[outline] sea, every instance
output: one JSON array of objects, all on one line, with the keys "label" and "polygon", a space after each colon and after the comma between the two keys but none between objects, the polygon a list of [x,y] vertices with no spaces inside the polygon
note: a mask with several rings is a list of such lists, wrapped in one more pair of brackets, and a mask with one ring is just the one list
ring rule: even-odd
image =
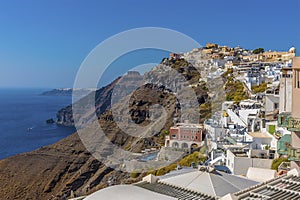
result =
[{"label": "sea", "polygon": [[72,96],[43,96],[42,93],[50,89],[0,89],[0,160],[17,154],[31,151],[40,148],[40,147],[52,144],[66,137],[75,132],[75,127],[66,127],[53,124],[47,124],[45,120],[52,118],[56,121],[56,115],[57,111],[66,106],[71,104],[72,100]]}]

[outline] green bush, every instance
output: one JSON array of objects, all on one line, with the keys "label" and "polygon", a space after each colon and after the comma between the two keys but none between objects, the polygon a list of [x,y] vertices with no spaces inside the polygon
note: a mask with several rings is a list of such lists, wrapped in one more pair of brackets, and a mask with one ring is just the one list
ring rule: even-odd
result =
[{"label": "green bush", "polygon": [[227,101],[231,101],[240,102],[240,101],[248,98],[248,96],[246,92],[245,91],[243,83],[239,81],[235,81],[230,77],[229,77],[227,82],[225,86],[226,95],[226,99]]},{"label": "green bush", "polygon": [[156,176],[160,176],[168,173],[171,171],[176,169],[177,165],[178,164],[171,164],[171,165],[164,167],[161,168],[156,170],[149,171],[147,174],[152,174]]},{"label": "green bush", "polygon": [[202,154],[201,154],[197,151],[196,151],[191,154],[185,157],[181,160],[179,162],[180,165],[183,166],[191,166],[192,163],[196,163],[203,162],[206,160],[206,156]]},{"label": "green bush", "polygon": [[288,162],[288,159],[286,158],[276,158],[278,159],[274,159],[272,163],[271,169],[276,170],[278,170],[279,165],[283,162]]},{"label": "green bush", "polygon": [[275,132],[275,125],[269,125],[269,133],[274,134]]},{"label": "green bush", "polygon": [[140,175],[140,173],[138,172],[132,172],[130,175],[131,178],[138,178]]},{"label": "green bush", "polygon": [[252,88],[252,91],[255,91],[253,92],[258,93],[265,92],[267,88],[267,83],[263,83],[257,86],[253,86]]},{"label": "green bush", "polygon": [[254,50],[253,49],[253,53],[256,54],[264,53],[264,48],[258,48]]},{"label": "green bush", "polygon": [[211,103],[204,103],[199,106],[199,110],[201,118],[200,120],[203,120],[211,117],[212,111]]},{"label": "green bush", "polygon": [[226,82],[225,87],[226,99],[227,101],[231,101],[240,102],[240,101],[248,98],[248,95],[246,91],[242,82],[233,79],[233,69],[228,69],[222,76],[224,81]]},{"label": "green bush", "polygon": [[[203,162],[206,160],[206,156],[205,155],[200,153],[196,151],[193,153],[188,155],[179,161],[178,164],[182,166],[191,166],[192,163],[196,163]],[[174,163],[170,165],[156,170],[152,170],[146,173],[147,174],[145,175],[152,174],[156,176],[161,176],[170,172],[171,171],[175,170],[177,167],[177,163]],[[205,151],[205,148],[201,148],[202,151]]]}]

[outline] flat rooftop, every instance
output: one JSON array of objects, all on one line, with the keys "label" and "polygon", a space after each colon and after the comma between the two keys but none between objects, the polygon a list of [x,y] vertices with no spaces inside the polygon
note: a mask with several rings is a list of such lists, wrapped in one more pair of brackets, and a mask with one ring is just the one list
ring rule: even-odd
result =
[{"label": "flat rooftop", "polygon": [[248,134],[254,138],[272,138],[268,133],[262,132],[248,132]]},{"label": "flat rooftop", "polygon": [[185,123],[177,123],[175,127],[174,125],[173,128],[179,127],[194,128],[203,128],[203,125],[199,124]]},{"label": "flat rooftop", "polygon": [[236,157],[248,157],[247,153],[243,151],[236,151],[232,152]]}]

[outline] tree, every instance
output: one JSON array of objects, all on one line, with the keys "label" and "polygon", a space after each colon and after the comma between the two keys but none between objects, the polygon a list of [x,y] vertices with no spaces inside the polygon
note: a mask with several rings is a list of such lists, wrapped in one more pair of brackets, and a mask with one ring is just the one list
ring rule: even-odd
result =
[{"label": "tree", "polygon": [[264,48],[258,48],[254,50],[253,49],[253,53],[256,54],[264,53]]}]

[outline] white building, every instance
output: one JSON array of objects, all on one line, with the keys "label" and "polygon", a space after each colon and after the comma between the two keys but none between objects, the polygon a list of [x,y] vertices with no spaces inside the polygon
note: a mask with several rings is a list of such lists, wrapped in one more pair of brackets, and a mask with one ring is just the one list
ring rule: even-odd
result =
[{"label": "white building", "polygon": [[249,167],[254,167],[261,168],[270,169],[273,161],[272,159],[264,158],[251,157],[251,151],[241,149],[237,149],[233,150],[228,149],[226,153],[226,165],[231,172],[236,175],[246,175]]},{"label": "white building", "polygon": [[277,142],[278,140],[272,135],[266,132],[248,132],[247,135],[249,135],[252,139],[253,142],[251,143],[250,148],[250,149],[257,150],[267,150],[271,149],[276,150],[277,148]]},{"label": "white building", "polygon": [[291,112],[292,110],[292,69],[290,68],[282,68],[282,75],[280,81],[280,87],[279,94],[280,98],[279,105],[279,113],[287,112]]}]

